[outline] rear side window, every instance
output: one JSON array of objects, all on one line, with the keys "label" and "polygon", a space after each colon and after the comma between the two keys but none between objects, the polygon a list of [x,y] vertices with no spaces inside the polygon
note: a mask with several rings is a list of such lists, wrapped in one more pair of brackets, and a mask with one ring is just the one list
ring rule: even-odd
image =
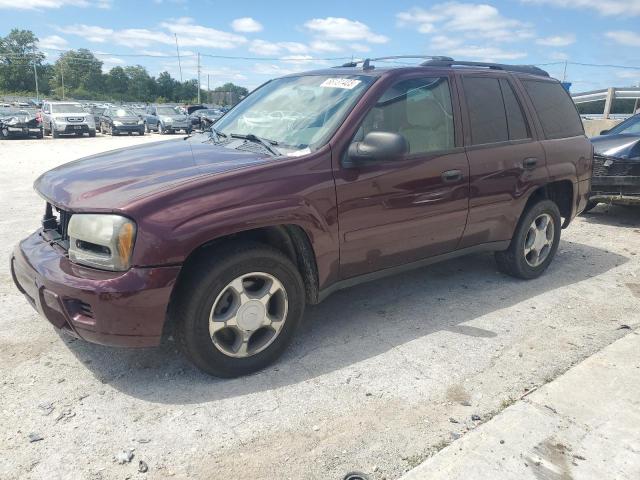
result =
[{"label": "rear side window", "polygon": [[495,78],[483,77],[464,77],[463,84],[470,119],[472,143],[475,145],[502,142],[509,140],[509,134],[506,115],[499,80]]},{"label": "rear side window", "polygon": [[525,118],[520,104],[509,82],[505,79],[500,79],[500,84],[503,96],[510,140],[517,140],[530,138],[530,136]]},{"label": "rear side window", "polygon": [[574,104],[569,96],[560,83],[555,82],[528,80],[522,80],[525,88],[531,98],[536,112],[539,118],[546,137],[550,139],[570,137],[584,134],[583,126]]}]

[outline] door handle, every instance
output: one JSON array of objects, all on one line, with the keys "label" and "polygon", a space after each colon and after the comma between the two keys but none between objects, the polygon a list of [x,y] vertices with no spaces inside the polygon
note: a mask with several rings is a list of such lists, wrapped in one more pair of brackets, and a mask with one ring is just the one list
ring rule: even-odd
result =
[{"label": "door handle", "polygon": [[536,167],[538,159],[534,157],[530,157],[523,160],[523,167],[526,169],[532,169]]},{"label": "door handle", "polygon": [[456,182],[462,179],[463,177],[462,171],[458,170],[450,170],[442,173],[441,176],[442,180],[447,183],[451,183]]}]

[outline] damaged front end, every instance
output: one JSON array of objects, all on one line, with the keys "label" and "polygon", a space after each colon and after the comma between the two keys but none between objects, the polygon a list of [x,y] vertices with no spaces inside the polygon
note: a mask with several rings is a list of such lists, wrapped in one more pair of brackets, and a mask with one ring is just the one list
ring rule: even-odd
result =
[{"label": "damaged front end", "polygon": [[640,135],[617,134],[619,135],[605,135],[591,139],[595,149],[590,201],[594,203],[603,202],[621,204],[640,204]]}]

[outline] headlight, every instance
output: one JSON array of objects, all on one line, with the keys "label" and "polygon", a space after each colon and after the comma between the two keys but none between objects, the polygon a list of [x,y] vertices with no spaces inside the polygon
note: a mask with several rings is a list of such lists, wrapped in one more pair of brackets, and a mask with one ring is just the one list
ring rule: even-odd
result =
[{"label": "headlight", "polygon": [[6,124],[10,126],[13,126],[19,123],[19,122],[18,118],[14,117],[11,117],[5,121]]},{"label": "headlight", "polygon": [[105,214],[73,214],[68,225],[69,243],[69,257],[71,261],[88,266],[115,271],[123,271],[129,269],[136,233],[136,223],[124,216]]},{"label": "headlight", "polygon": [[124,124],[120,121],[117,121],[117,120],[113,122],[114,126],[121,126]]},{"label": "headlight", "polygon": [[170,117],[164,117],[163,116],[162,121],[166,123],[171,123],[173,119]]},{"label": "headlight", "polygon": [[143,125],[144,123],[144,121],[142,120],[138,120],[138,125]]},{"label": "headlight", "polygon": [[66,122],[66,117],[64,116],[55,116],[54,119],[59,122]]}]

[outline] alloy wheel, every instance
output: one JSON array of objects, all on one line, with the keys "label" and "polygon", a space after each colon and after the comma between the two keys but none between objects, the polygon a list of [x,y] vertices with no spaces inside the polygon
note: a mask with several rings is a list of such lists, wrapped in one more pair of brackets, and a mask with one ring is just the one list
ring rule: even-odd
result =
[{"label": "alloy wheel", "polygon": [[276,340],[287,318],[288,302],[285,288],[277,278],[265,272],[252,272],[237,277],[222,290],[213,303],[209,318],[209,333],[214,346],[225,355],[237,358],[244,358],[252,356],[264,350]]},{"label": "alloy wheel", "polygon": [[534,219],[530,226],[525,238],[524,247],[524,254],[527,264],[532,267],[538,267],[545,261],[551,251],[555,236],[555,228],[552,216],[546,213],[542,213]]}]

